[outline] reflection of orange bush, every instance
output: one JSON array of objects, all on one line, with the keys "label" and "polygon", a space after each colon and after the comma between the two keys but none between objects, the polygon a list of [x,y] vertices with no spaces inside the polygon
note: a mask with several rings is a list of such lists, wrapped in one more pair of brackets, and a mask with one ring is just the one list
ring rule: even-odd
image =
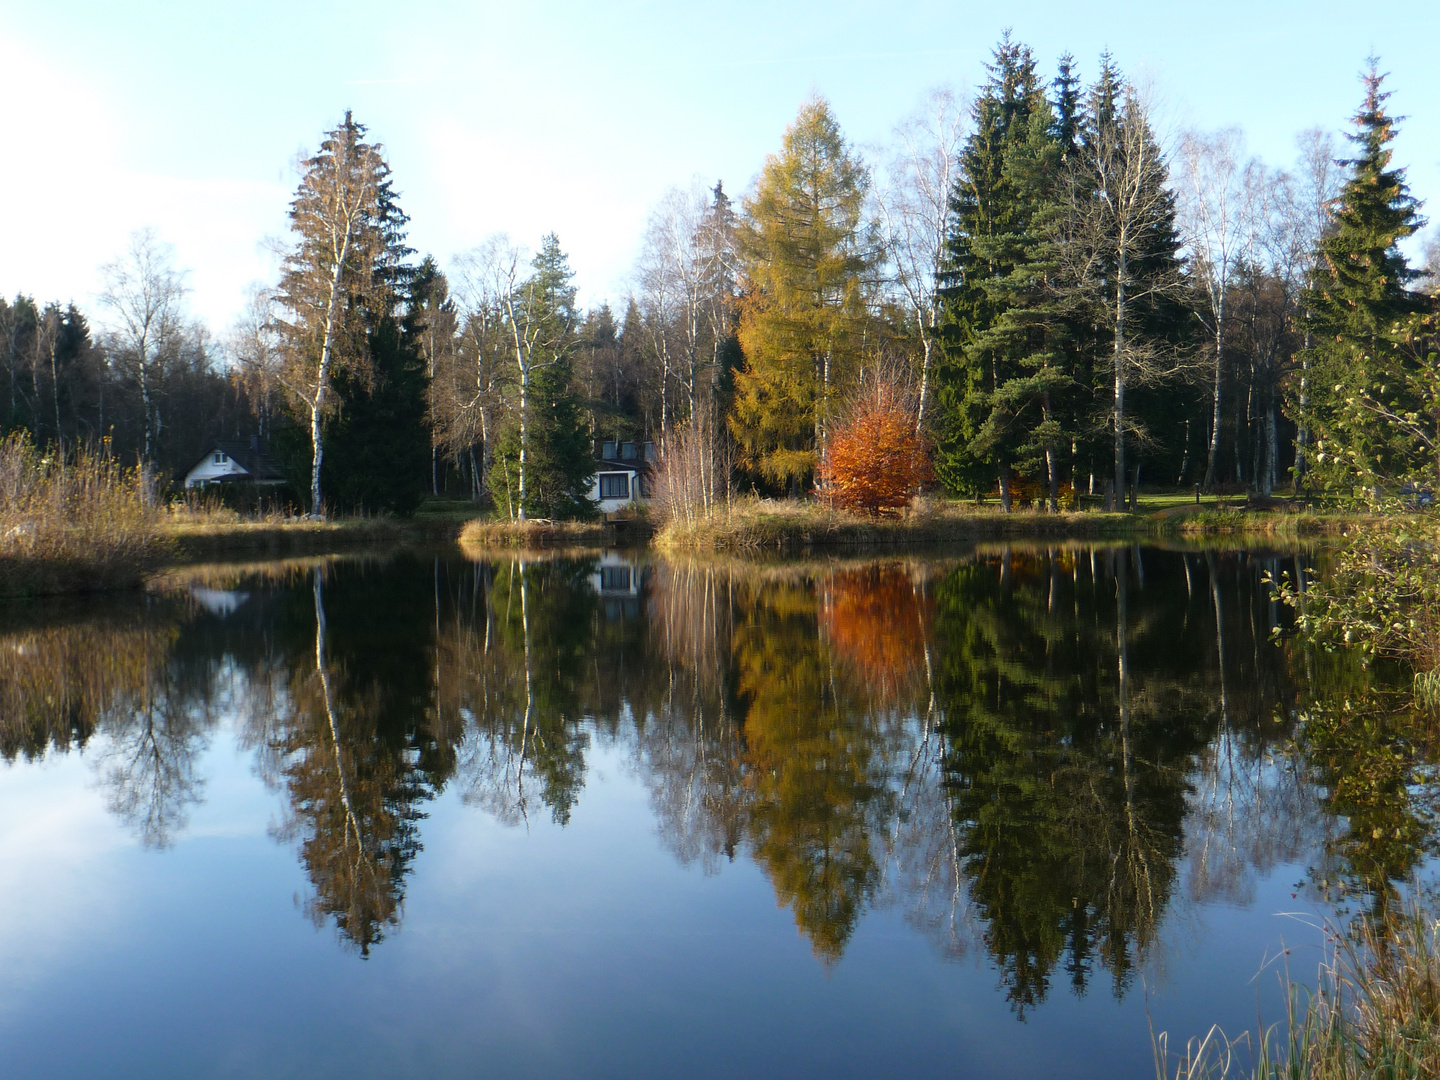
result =
[{"label": "reflection of orange bush", "polygon": [[855,666],[857,674],[882,696],[892,695],[923,669],[926,639],[930,629],[929,607],[900,568],[873,567],[836,574],[825,587],[821,618],[826,638],[836,653]]},{"label": "reflection of orange bush", "polygon": [[931,478],[929,458],[922,438],[916,433],[912,413],[906,407],[900,390],[884,380],[875,380],[852,402],[848,417],[832,431],[819,470],[820,491],[841,508],[873,515],[905,507],[914,493]]}]

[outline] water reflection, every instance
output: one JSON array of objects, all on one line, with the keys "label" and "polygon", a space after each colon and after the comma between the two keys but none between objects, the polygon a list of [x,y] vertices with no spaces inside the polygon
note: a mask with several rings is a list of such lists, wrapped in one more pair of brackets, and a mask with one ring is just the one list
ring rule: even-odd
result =
[{"label": "water reflection", "polygon": [[1316,883],[1344,880],[1373,893],[1412,870],[1434,841],[1434,809],[1416,780],[1430,756],[1385,710],[1365,710],[1378,677],[1343,656],[1314,654],[1270,636],[1281,616],[1261,579],[1282,569],[1280,556],[1110,547],[980,550],[960,557],[775,563],[564,558],[335,560],[196,572],[150,596],[97,614],[35,609],[0,626],[0,749],[9,760],[77,750],[91,758],[111,808],[153,847],[174,842],[205,787],[195,765],[221,717],[234,717],[261,775],[282,799],[275,840],[293,846],[311,884],[306,913],[364,956],[401,925],[407,881],[421,856],[426,805],[450,785],[478,812],[523,829],[539,814],[564,827],[583,802],[593,741],[622,746],[650,798],[662,845],[713,874],[738,858],[758,865],[822,964],[837,964],[868,909],[892,903],[947,956],[982,950],[1021,1016],[1045,999],[1058,979],[1082,994],[1097,979],[1121,996],[1160,949],[1168,916],[1198,902],[1248,903],[1258,875],[1319,850]]},{"label": "water reflection", "polygon": [[85,747],[99,730],[106,734],[95,759],[110,809],[135,829],[144,844],[163,849],[186,824],[189,809],[201,797],[203,782],[194,767],[216,719],[211,680],[190,678],[184,667],[171,662],[179,631],[173,615],[162,606],[147,605],[140,611],[106,611],[97,618],[73,616],[56,622],[13,625],[0,641],[0,753],[9,761],[42,757],[47,751]]},{"label": "water reflection", "polygon": [[[275,836],[297,844],[301,861],[315,889],[306,911],[318,926],[332,919],[340,934],[366,954],[400,919],[405,879],[420,848],[419,828],[423,803],[434,795],[453,766],[453,755],[418,724],[428,701],[423,646],[407,657],[403,644],[419,628],[406,622],[426,613],[405,594],[387,599],[371,580],[363,590],[350,581],[331,588],[330,606],[346,616],[341,629],[331,630],[323,577],[317,569],[312,576],[314,623],[313,652],[290,651],[284,664],[285,694],[268,696],[281,702],[260,733],[274,767],[266,778],[285,790],[287,815]],[[361,612],[377,601],[394,631],[376,640]]]}]

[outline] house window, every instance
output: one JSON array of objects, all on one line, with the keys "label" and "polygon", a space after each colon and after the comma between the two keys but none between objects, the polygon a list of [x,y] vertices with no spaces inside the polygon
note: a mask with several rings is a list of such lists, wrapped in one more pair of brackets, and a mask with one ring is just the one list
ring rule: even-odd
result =
[{"label": "house window", "polygon": [[217,465],[227,463],[227,455],[221,452],[216,452],[213,456],[213,463]]},{"label": "house window", "polygon": [[631,587],[631,568],[627,566],[601,566],[601,588],[605,591],[629,591]]},{"label": "house window", "polygon": [[629,499],[629,478],[627,473],[606,473],[600,475],[600,498],[605,499]]}]

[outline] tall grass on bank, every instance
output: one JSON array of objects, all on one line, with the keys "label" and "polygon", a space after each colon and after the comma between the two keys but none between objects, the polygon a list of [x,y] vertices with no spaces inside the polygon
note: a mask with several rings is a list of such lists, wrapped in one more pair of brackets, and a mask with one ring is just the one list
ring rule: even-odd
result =
[{"label": "tall grass on bank", "polygon": [[1193,511],[1188,507],[1172,507],[1157,513],[1106,512],[1092,509],[1049,512],[1037,507],[1019,508],[1007,514],[997,505],[930,497],[915,498],[902,513],[875,517],[853,514],[818,501],[739,496],[706,515],[661,514],[664,522],[654,542],[666,550],[721,551],[799,550],[813,547],[858,547],[1001,539],[1157,539],[1213,536],[1292,539],[1329,534],[1343,527],[1345,519],[1306,514],[1232,510]]},{"label": "tall grass on bank", "polygon": [[689,520],[673,516],[659,531],[654,544],[664,550],[756,552],[767,550],[801,550],[813,547],[861,547],[1014,538],[1103,538],[1136,534],[1139,520],[1124,514],[1019,512],[1006,514],[995,508],[917,498],[905,514],[877,517],[854,514],[819,502],[748,497],[735,499],[728,511]]},{"label": "tall grass on bank", "polygon": [[165,554],[166,542],[160,532],[159,514],[147,494],[147,480],[139,468],[124,468],[106,453],[83,447],[63,456],[41,454],[23,432],[0,439],[0,597],[94,591],[137,586]]},{"label": "tall grass on bank", "polygon": [[1381,928],[1364,921],[1349,933],[1331,929],[1332,950],[1321,967],[1314,993],[1290,983],[1287,1025],[1260,1033],[1254,1063],[1245,1063],[1247,1039],[1230,1042],[1218,1028],[1189,1043],[1177,1057],[1170,1057],[1165,1033],[1155,1038],[1157,1080],[1227,1080],[1244,1077],[1256,1080],[1433,1080],[1440,1075],[1440,922],[1417,903]]},{"label": "tall grass on bank", "polygon": [[466,523],[460,533],[459,541],[462,548],[481,550],[492,548],[516,547],[521,548],[563,545],[602,546],[610,540],[612,532],[603,522],[556,521],[547,519],[533,519],[522,521],[477,518]]}]

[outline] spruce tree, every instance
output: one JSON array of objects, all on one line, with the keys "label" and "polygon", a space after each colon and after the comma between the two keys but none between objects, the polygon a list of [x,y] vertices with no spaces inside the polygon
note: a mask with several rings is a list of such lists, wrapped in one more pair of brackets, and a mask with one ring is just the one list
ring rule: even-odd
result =
[{"label": "spruce tree", "polygon": [[1062,160],[1068,160],[1078,145],[1083,117],[1082,86],[1076,67],[1073,55],[1067,52],[1061,56],[1057,66],[1057,76],[1052,84],[1054,95],[1052,100],[1053,118],[1051,133],[1058,146]]},{"label": "spruce tree", "polygon": [[1419,276],[1408,265],[1397,244],[1425,225],[1405,180],[1404,169],[1392,167],[1395,118],[1387,114],[1378,61],[1373,58],[1363,79],[1366,95],[1353,119],[1356,156],[1343,162],[1351,172],[1334,207],[1331,226],[1318,245],[1317,270],[1303,298],[1315,344],[1309,352],[1311,393],[1299,422],[1311,429],[1316,443],[1311,473],[1319,483],[1342,489],[1357,482],[1365,486],[1427,472],[1436,456],[1422,435],[1436,428],[1434,361],[1416,346],[1418,317],[1427,307],[1424,298],[1407,287]]},{"label": "spruce tree", "polygon": [[[531,276],[519,287],[515,309],[535,344],[546,355],[531,357],[532,372],[523,405],[518,401],[502,431],[488,481],[497,506],[508,514],[559,518],[582,517],[594,512],[587,491],[595,470],[591,430],[586,421],[582,400],[573,387],[573,353],[577,340],[576,291],[567,258],[554,234],[549,234],[533,260]],[[519,482],[522,435],[519,411],[524,408],[525,481],[523,498]]]},{"label": "spruce tree", "polygon": [[343,370],[334,381],[338,397],[344,403],[327,430],[324,487],[343,509],[406,515],[413,511],[426,490],[431,458],[427,397],[429,382],[420,338],[424,328],[424,300],[431,283],[422,272],[403,284],[405,291],[398,313],[371,310],[367,313],[366,344],[369,363],[365,377]]},{"label": "spruce tree", "polygon": [[1029,47],[1012,41],[1007,33],[995,50],[986,85],[973,110],[975,126],[962,155],[961,170],[951,202],[953,226],[939,292],[943,307],[941,363],[937,372],[940,435],[936,471],[952,490],[982,490],[987,476],[998,477],[1003,504],[1009,506],[1009,479],[1023,443],[1016,403],[1005,390],[1025,374],[1023,333],[1003,318],[1032,283],[1032,230],[1044,183],[1036,174],[1049,158],[1049,111]]}]

